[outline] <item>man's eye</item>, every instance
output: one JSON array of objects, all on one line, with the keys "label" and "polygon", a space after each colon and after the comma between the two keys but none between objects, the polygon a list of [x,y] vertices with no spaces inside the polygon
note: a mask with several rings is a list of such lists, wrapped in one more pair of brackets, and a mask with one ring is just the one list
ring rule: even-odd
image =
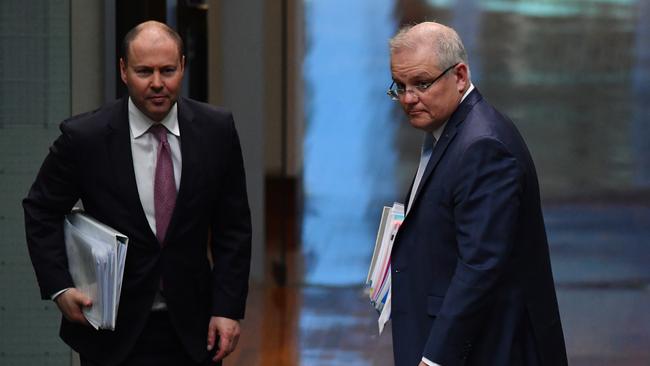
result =
[{"label": "man's eye", "polygon": [[166,68],[162,70],[162,73],[167,76],[173,75],[175,73],[176,69],[177,68]]},{"label": "man's eye", "polygon": [[151,70],[145,69],[140,69],[135,71],[137,75],[142,76],[147,76],[151,74]]},{"label": "man's eye", "polygon": [[399,92],[404,92],[405,90],[405,85],[401,83],[395,83],[395,90],[397,90]]},{"label": "man's eye", "polygon": [[425,82],[417,82],[415,85],[416,88],[421,91],[428,89],[431,85],[432,83],[427,81]]}]

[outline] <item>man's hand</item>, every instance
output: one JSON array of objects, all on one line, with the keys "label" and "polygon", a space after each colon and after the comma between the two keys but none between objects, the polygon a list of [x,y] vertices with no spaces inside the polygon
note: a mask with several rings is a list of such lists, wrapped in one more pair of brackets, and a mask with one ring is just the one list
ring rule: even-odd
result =
[{"label": "man's hand", "polygon": [[218,362],[234,351],[238,342],[240,334],[240,326],[238,321],[223,317],[217,317],[213,316],[210,320],[207,338],[207,348],[209,352],[214,348],[217,335],[219,338],[218,350],[213,359],[214,362]]},{"label": "man's hand", "polygon": [[82,311],[82,308],[87,307],[92,307],[92,300],[75,288],[70,288],[56,297],[54,300],[64,317],[69,321],[85,325],[90,326]]},{"label": "man's hand", "polygon": [[419,366],[440,366],[439,364],[435,363],[434,364],[431,360],[430,362],[432,362],[432,365],[428,364],[424,361],[424,358],[419,364]]}]

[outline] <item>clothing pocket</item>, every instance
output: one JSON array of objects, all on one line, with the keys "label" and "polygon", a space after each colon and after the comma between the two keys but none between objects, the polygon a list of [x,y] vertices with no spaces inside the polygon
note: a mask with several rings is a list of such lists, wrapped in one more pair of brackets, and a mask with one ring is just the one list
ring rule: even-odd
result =
[{"label": "clothing pocket", "polygon": [[444,297],[436,296],[427,296],[427,314],[431,316],[437,316],[438,313],[440,309],[444,299]]}]

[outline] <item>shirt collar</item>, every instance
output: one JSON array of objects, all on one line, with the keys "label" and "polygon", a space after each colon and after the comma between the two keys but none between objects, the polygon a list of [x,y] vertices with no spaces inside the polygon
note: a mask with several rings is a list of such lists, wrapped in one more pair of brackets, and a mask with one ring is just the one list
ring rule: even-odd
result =
[{"label": "shirt collar", "polygon": [[[147,132],[152,125],[156,123],[139,110],[130,97],[129,98],[128,102],[129,124],[132,138],[137,139]],[[178,137],[180,137],[180,131],[178,122],[177,103],[174,103],[170,111],[160,123],[166,127],[169,132]]]},{"label": "shirt collar", "polygon": [[461,99],[460,103],[462,103],[464,100],[469,94],[469,93],[475,89],[474,85],[470,81],[470,85],[469,87]]},{"label": "shirt collar", "polygon": [[435,141],[438,141],[443,132],[445,127],[447,123],[447,121],[441,125],[441,126],[432,132],[432,134],[435,139]]}]

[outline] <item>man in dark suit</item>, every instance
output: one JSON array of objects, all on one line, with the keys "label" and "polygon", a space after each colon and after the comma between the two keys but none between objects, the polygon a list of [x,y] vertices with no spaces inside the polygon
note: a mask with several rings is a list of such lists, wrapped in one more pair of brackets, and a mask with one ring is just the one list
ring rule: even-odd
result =
[{"label": "man in dark suit", "polygon": [[[63,315],[60,333],[62,339],[80,354],[83,365],[206,365],[218,362],[235,349],[240,331],[238,320],[243,318],[249,278],[251,227],[241,149],[232,116],[228,111],[178,96],[184,71],[181,37],[161,22],[144,22],[128,33],[124,41],[124,52],[120,61],[121,77],[128,88],[129,96],[89,113],[70,118],[60,125],[61,134],[52,146],[24,203],[27,242],[43,299],[54,299]],[[63,219],[79,198],[88,214],[128,236],[129,242],[116,327],[115,331],[96,330],[89,326],[82,313],[82,307],[92,306],[92,301],[75,288],[69,273],[63,238]]]},{"label": "man in dark suit", "polygon": [[552,275],[535,168],[524,141],[512,122],[489,105],[471,83],[467,57],[460,38],[451,28],[435,23],[422,23],[402,30],[390,41],[392,82],[389,95],[400,103],[412,126],[425,132],[420,165],[407,199],[406,216],[395,240],[392,256],[392,327],[395,364],[399,366],[434,365],[450,366],[463,365],[497,366],[516,365],[562,366],[567,364],[565,347]]}]

